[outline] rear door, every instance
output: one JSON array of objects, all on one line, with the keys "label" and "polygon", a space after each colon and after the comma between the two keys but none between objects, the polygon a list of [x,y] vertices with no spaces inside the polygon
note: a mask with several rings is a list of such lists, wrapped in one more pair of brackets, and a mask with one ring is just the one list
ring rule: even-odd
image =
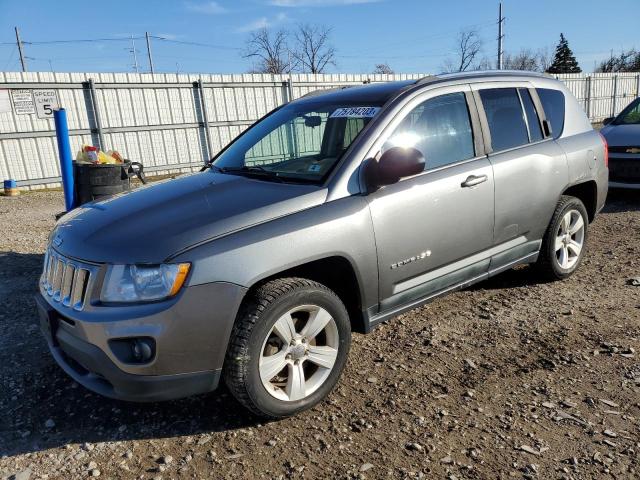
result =
[{"label": "rear door", "polygon": [[553,212],[560,193],[568,181],[568,168],[565,154],[552,138],[544,123],[545,117],[535,90],[529,83],[501,82],[472,85],[489,151],[489,159],[493,167],[495,187],[495,203],[494,246],[503,246],[498,249],[501,253],[492,259],[491,270],[495,269],[533,254],[539,249],[541,239]]},{"label": "rear door", "polygon": [[431,90],[409,101],[387,128],[373,148],[371,156],[375,156],[395,145],[418,148],[426,158],[425,170],[419,174],[381,188],[368,195],[378,254],[379,270],[379,292],[381,311],[387,311],[404,306],[473,277],[481,276],[488,271],[488,257],[477,254],[491,247],[493,240],[494,202],[493,172],[483,148],[477,113],[470,87],[466,85]]}]

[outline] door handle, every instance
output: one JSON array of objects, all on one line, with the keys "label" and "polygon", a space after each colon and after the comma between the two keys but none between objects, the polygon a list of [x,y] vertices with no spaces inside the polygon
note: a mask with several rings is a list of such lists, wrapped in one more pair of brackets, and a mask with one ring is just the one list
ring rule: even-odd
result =
[{"label": "door handle", "polygon": [[488,179],[487,175],[480,175],[478,176],[474,175],[470,175],[465,181],[461,183],[461,187],[465,188],[466,187],[472,187],[484,182],[486,182]]}]

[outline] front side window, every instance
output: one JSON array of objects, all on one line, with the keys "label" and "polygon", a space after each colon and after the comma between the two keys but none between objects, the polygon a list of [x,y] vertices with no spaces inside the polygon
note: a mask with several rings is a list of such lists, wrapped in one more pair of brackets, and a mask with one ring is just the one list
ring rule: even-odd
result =
[{"label": "front side window", "polygon": [[499,88],[495,89],[480,90],[480,96],[488,122],[491,138],[492,147],[494,151],[505,150],[527,144],[529,140],[527,126],[517,90],[516,88]]},{"label": "front side window", "polygon": [[473,135],[469,113],[464,93],[459,92],[439,96],[428,100],[419,105],[408,114],[385,143],[383,150],[396,146],[417,148],[426,158],[425,168],[429,170],[475,157]]},{"label": "front side window", "polygon": [[312,183],[319,183],[331,170],[364,128],[381,109],[380,105],[356,105],[328,103],[320,101],[288,105],[273,113],[254,126],[239,138],[213,162],[213,170],[218,172],[259,177],[267,180]]},{"label": "front side window", "polygon": [[549,121],[554,139],[558,139],[563,130],[565,113],[565,103],[564,94],[558,90],[542,88],[538,88],[537,91],[541,103],[545,113],[546,119]]}]

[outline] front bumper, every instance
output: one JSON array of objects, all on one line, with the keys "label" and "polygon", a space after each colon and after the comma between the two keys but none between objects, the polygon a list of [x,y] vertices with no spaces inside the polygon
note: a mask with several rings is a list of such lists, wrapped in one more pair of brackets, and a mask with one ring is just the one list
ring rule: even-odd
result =
[{"label": "front bumper", "polygon": [[[105,306],[93,305],[80,312],[54,302],[42,291],[36,296],[41,328],[53,357],[63,370],[76,381],[90,390],[111,398],[130,401],[159,401],[184,397],[213,390],[217,387],[232,326],[245,289],[229,283],[214,283],[185,288],[174,301],[147,305]],[[146,363],[124,362],[110,341],[141,337],[152,338],[155,343],[154,357]]]},{"label": "front bumper", "polygon": [[632,189],[640,189],[640,155],[630,154],[610,153],[609,162],[609,187],[613,188]]},{"label": "front bumper", "polygon": [[627,189],[640,190],[640,182],[636,183],[632,183],[620,182],[609,181],[609,187],[613,189]]}]

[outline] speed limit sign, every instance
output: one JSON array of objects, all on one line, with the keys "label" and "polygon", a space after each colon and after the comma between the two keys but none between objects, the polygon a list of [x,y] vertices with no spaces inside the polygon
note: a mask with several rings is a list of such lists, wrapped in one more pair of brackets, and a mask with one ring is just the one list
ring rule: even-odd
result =
[{"label": "speed limit sign", "polygon": [[33,97],[36,109],[37,117],[42,119],[51,118],[53,117],[53,110],[59,108],[57,93],[55,90],[33,90]]}]

